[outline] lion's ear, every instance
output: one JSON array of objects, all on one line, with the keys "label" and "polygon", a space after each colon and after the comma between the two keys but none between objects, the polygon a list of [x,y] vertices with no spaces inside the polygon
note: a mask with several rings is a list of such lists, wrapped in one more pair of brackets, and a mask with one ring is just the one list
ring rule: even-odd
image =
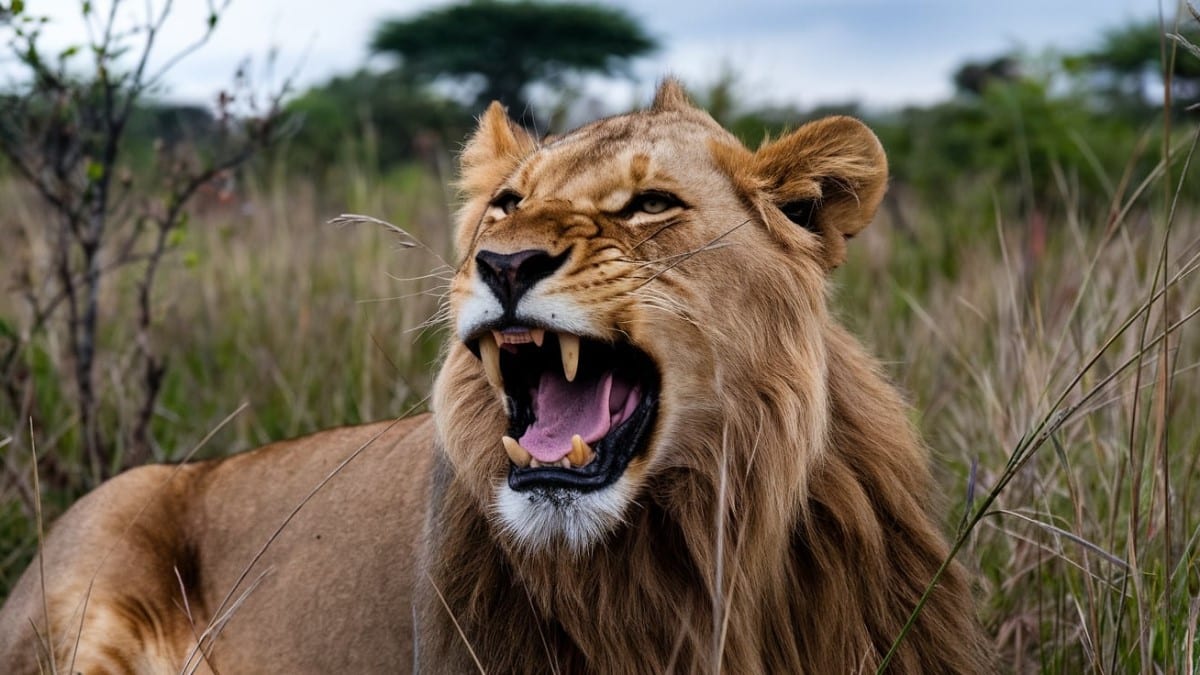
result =
[{"label": "lion's ear", "polygon": [[765,145],[756,152],[754,158],[755,173],[773,203],[789,220],[821,236],[824,243],[827,268],[834,268],[845,259],[845,240],[855,235],[871,222],[886,190],[888,172],[886,156],[875,134],[863,123],[850,117],[838,116],[807,123],[788,135]]},{"label": "lion's ear", "polygon": [[537,142],[528,132],[510,120],[504,107],[498,102],[493,102],[480,119],[479,125],[468,141],[460,157],[460,187],[469,197],[493,190],[516,167],[519,162],[537,147]]}]

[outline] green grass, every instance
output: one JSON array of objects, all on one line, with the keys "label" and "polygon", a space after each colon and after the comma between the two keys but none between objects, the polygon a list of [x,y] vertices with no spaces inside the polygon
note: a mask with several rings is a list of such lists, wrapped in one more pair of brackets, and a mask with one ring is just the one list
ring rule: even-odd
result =
[{"label": "green grass", "polygon": [[[968,492],[979,524],[964,534],[959,559],[977,573],[981,615],[1007,672],[1197,672],[1196,629],[1200,600],[1200,343],[1191,324],[1154,343],[1156,335],[1200,305],[1200,274],[1187,274],[1153,302],[1163,280],[1194,269],[1200,249],[1200,215],[1192,204],[1169,216],[1172,183],[1160,177],[1145,192],[1110,194],[1115,209],[1081,206],[1067,191],[1040,217],[982,209],[948,191],[942,203],[919,203],[900,185],[893,204],[851,247],[851,260],[834,274],[836,311],[879,355],[899,385],[910,393],[940,480],[947,533],[959,534]],[[302,176],[277,175],[246,189],[247,207],[212,209],[193,218],[157,289],[159,324],[151,338],[170,366],[154,422],[158,460],[177,460],[243,402],[249,405],[198,454],[220,456],[323,427],[396,416],[423,407],[443,334],[423,326],[438,312],[443,262],[424,248],[406,248],[383,227],[333,227],[325,221],[346,210],[394,221],[449,260],[450,224],[445,185],[417,167],[384,176],[347,169],[336,192],[323,194]],[[45,511],[50,520],[90,485],[77,444],[60,326],[51,326],[25,355],[38,451],[43,459]],[[0,410],[0,454],[0,597],[35,551],[27,423],[4,401]],[[137,403],[127,364],[134,335],[119,324],[104,333],[100,375],[108,429],[127,424]],[[39,222],[37,201],[12,183],[0,183],[0,201],[6,205],[0,248],[35,256],[45,254],[22,243],[19,233]],[[103,305],[106,316],[121,317],[131,310],[129,275],[112,277]],[[17,293],[0,294],[0,319],[20,327],[23,309]],[[1028,441],[1049,418],[1056,428],[1036,447]],[[1056,412],[1083,400],[1082,407],[1064,419]],[[1009,465],[1015,451],[1025,453],[1019,467]]]}]

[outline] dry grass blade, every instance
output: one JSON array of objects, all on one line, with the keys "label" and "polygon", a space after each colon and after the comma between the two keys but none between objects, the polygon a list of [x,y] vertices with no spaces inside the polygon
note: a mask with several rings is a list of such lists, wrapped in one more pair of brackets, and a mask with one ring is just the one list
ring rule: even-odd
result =
[{"label": "dry grass blade", "polygon": [[726,618],[726,600],[724,590],[727,501],[729,473],[729,446],[728,429],[727,425],[722,427],[721,448],[721,459],[715,521],[714,525],[716,538],[715,554],[716,566],[711,600],[712,606],[712,659],[711,663],[714,673],[719,673],[724,646],[724,638]]},{"label": "dry grass blade", "polygon": [[208,625],[187,655],[184,663],[180,670],[178,675],[192,675],[199,666],[208,662],[208,656],[201,647],[202,641],[207,638],[213,643],[229,621],[269,574],[270,570],[262,572],[251,582],[246,587],[222,614],[213,617]]},{"label": "dry grass blade", "polygon": [[51,673],[57,675],[56,655],[57,649],[53,638],[52,619],[49,610],[45,573],[44,554],[44,532],[42,508],[40,496],[41,492],[38,474],[38,465],[34,432],[33,420],[29,419],[30,435],[30,447],[32,459],[32,471],[33,487],[35,495],[35,520],[38,550],[38,567],[43,614],[46,624],[45,646]]},{"label": "dry grass blade", "polygon": [[991,511],[986,515],[1004,515],[1014,517],[1039,527],[1054,534],[1065,538],[1088,549],[1113,564],[1128,570],[1128,563],[1119,557],[1105,550],[1100,546],[1077,535],[1054,525],[1011,510],[1003,509],[996,509]]},{"label": "dry grass blade", "polygon": [[[392,429],[401,419],[394,420],[359,446],[342,460],[307,493],[285,517],[246,565],[232,586],[212,613],[214,619],[221,615],[253,568],[292,520],[310,500],[347,466],[378,439]],[[218,624],[212,619],[204,632],[211,644],[219,634],[221,628],[213,628]],[[203,650],[203,645],[199,642],[194,646],[187,662],[191,662],[194,652]],[[246,593],[240,597],[244,600]],[[221,626],[225,625],[223,620]]]},{"label": "dry grass blade", "polygon": [[1183,36],[1179,34],[1168,34],[1167,37],[1175,41],[1178,45],[1182,47],[1198,58],[1200,58],[1200,47],[1190,42]]},{"label": "dry grass blade", "polygon": [[327,221],[329,225],[345,226],[365,223],[379,225],[403,238],[399,245],[404,248],[414,248],[421,245],[412,235],[402,228],[390,222],[370,216],[358,214],[342,214]]},{"label": "dry grass blade", "polygon": [[426,573],[427,579],[438,597],[441,604],[446,611],[463,643],[466,647],[477,669],[482,675],[486,675],[486,671],[483,666],[453,613],[440,589],[434,580]]}]

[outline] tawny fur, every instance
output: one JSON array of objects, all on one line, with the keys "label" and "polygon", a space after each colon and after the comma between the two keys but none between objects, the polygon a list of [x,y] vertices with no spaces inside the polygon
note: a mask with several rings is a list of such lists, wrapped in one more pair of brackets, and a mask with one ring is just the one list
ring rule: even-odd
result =
[{"label": "tawny fur", "polygon": [[[846,241],[870,222],[886,187],[886,160],[875,136],[855,119],[815,121],[752,153],[690,102],[678,84],[666,82],[649,110],[597,122],[551,142],[537,143],[493,104],[463,152],[461,184],[465,198],[455,237],[462,260],[451,289],[452,320],[461,320],[477,287],[473,259],[478,250],[568,253],[566,267],[544,283],[543,302],[562,308],[594,338],[629,341],[653,358],[663,376],[660,409],[652,441],[621,478],[631,496],[603,534],[582,547],[560,537],[533,545],[504,524],[495,503],[509,466],[498,440],[508,424],[500,396],[487,382],[478,359],[457,339],[451,339],[434,394],[434,415],[397,425],[340,429],[179,471],[153,466],[113,480],[82,501],[59,521],[46,547],[48,602],[59,667],[70,657],[82,597],[91,590],[75,669],[89,672],[176,671],[201,636],[199,672],[395,672],[416,663],[422,672],[468,673],[479,663],[488,673],[603,672],[857,673],[875,670],[948,551],[932,515],[928,455],[908,421],[909,409],[875,362],[826,310],[828,274],[844,260]],[[952,563],[892,662],[890,673],[984,673],[987,655],[964,571]],[[37,672],[33,628],[46,633],[37,564],[23,578],[0,614],[0,663],[18,663],[15,672]],[[215,641],[201,634],[253,556],[307,492],[359,446],[367,448],[302,509],[248,575],[254,585]],[[644,189],[670,190],[688,206],[675,215],[639,220],[615,214]],[[523,196],[518,210],[502,215],[487,204],[504,188]],[[119,541],[119,566],[96,559]]]}]

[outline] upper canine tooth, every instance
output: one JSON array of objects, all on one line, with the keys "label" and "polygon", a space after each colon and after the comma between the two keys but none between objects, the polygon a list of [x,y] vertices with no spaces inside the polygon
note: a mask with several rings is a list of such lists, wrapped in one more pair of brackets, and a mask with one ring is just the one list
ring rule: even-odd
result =
[{"label": "upper canine tooth", "polygon": [[580,435],[576,434],[571,438],[572,445],[572,449],[566,457],[574,467],[582,467],[589,463],[594,457],[594,453],[588,444],[584,441]]},{"label": "upper canine tooth", "polygon": [[479,346],[481,358],[487,379],[494,388],[503,389],[503,379],[500,367],[500,359],[498,346],[496,340],[490,335],[485,335],[480,338]]},{"label": "upper canine tooth", "polygon": [[506,435],[502,437],[502,443],[507,455],[514,464],[520,467],[528,467],[533,460],[533,456],[514,439]]},{"label": "upper canine tooth", "polygon": [[565,378],[569,382],[573,382],[577,374],[580,351],[580,338],[576,335],[564,333],[559,333],[559,339],[561,355]]},{"label": "upper canine tooth", "polygon": [[530,331],[532,339],[534,343],[537,347],[541,347],[543,343],[545,334],[545,329],[539,328],[531,328]]}]

